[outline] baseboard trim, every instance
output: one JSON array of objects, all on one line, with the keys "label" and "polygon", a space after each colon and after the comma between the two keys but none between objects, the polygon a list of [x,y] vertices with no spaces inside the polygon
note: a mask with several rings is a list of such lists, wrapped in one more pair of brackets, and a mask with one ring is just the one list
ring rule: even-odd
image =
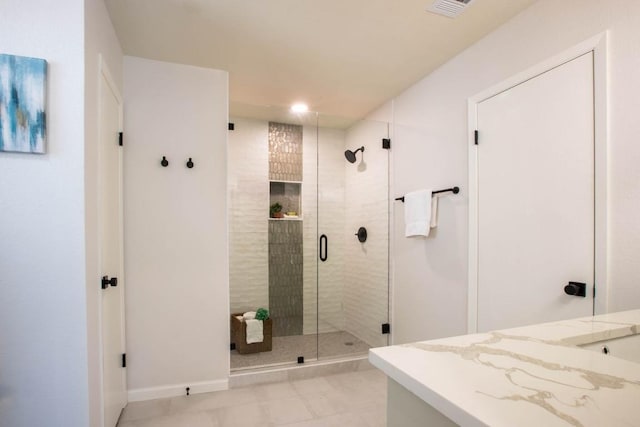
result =
[{"label": "baseboard trim", "polygon": [[149,388],[133,389],[128,391],[128,401],[133,402],[151,400],[155,399],[182,396],[186,395],[186,389],[188,386],[190,395],[225,390],[229,389],[229,379],[222,380],[199,382],[169,385]]}]

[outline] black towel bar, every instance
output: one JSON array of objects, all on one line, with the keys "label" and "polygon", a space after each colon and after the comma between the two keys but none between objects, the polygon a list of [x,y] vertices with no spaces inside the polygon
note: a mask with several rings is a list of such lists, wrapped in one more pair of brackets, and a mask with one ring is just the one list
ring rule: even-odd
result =
[{"label": "black towel bar", "polygon": [[[456,186],[456,187],[446,189],[435,191],[432,192],[432,195],[442,193],[449,192],[453,192],[454,194],[458,194],[460,190],[459,187]],[[404,201],[404,196],[397,198],[394,199],[397,201],[405,202]]]}]

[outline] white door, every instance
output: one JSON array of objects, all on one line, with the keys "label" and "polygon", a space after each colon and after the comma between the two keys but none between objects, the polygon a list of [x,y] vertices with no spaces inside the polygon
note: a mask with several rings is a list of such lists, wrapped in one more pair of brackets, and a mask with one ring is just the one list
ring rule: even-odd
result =
[{"label": "white door", "polygon": [[108,72],[103,68],[100,80],[100,100],[99,125],[100,129],[99,150],[99,206],[101,274],[110,281],[103,284],[101,312],[104,423],[104,427],[112,427],[116,425],[121,412],[127,402],[125,370],[122,365],[125,350],[124,329],[124,291],[122,251],[123,243],[121,178],[122,180],[121,156],[119,142],[119,133],[121,129],[121,100],[110,79]]},{"label": "white door", "polygon": [[[483,101],[477,107],[479,142],[477,147],[478,229],[478,264],[477,331],[484,331],[591,315],[593,311],[594,261],[594,104],[593,53],[590,52]],[[564,291],[569,282],[586,283],[586,297],[570,296]]]}]

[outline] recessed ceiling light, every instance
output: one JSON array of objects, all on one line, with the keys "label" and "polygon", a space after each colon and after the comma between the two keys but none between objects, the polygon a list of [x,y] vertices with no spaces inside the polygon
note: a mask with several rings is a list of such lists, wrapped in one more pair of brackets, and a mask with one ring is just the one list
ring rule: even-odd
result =
[{"label": "recessed ceiling light", "polygon": [[296,103],[291,106],[291,111],[295,113],[303,113],[308,112],[309,108],[308,105],[307,105],[303,103]]}]

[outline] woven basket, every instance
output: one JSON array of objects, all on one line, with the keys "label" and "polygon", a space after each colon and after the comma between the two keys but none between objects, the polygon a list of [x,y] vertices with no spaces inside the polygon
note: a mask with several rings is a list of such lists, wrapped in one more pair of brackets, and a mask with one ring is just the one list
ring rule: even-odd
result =
[{"label": "woven basket", "polygon": [[263,321],[263,342],[257,343],[247,344],[246,339],[246,323],[240,320],[235,316],[242,316],[244,313],[231,314],[230,328],[231,336],[231,343],[235,344],[235,348],[239,354],[246,354],[270,351],[272,350],[272,318]]}]

